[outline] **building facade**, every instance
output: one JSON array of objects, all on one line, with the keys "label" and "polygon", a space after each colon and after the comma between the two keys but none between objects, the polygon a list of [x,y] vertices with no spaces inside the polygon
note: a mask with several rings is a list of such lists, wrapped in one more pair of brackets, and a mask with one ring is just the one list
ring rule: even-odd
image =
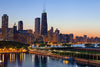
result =
[{"label": "building facade", "polygon": [[17,27],[16,22],[13,27],[13,32],[16,33],[17,31]]},{"label": "building facade", "polygon": [[8,28],[8,41],[14,41],[14,32],[13,28]]},{"label": "building facade", "polygon": [[42,13],[41,26],[41,35],[46,36],[47,36],[47,32],[48,28],[47,23],[47,13],[45,11]]},{"label": "building facade", "polygon": [[35,18],[35,35],[37,38],[40,34],[40,18]]},{"label": "building facade", "polygon": [[22,31],[23,29],[23,21],[19,21],[18,24],[18,30]]},{"label": "building facade", "polygon": [[7,14],[4,14],[2,17],[2,39],[3,41],[7,41],[8,39],[8,18]]}]

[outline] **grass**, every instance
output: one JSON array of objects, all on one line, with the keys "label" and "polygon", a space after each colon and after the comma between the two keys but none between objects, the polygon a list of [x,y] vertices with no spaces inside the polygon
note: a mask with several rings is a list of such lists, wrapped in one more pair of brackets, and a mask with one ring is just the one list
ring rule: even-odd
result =
[{"label": "grass", "polygon": [[93,61],[100,62],[100,60],[95,60]]}]

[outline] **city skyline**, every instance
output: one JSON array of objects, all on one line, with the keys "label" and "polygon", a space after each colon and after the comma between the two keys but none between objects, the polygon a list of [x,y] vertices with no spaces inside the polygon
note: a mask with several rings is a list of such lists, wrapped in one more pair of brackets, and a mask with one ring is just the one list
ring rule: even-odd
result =
[{"label": "city skyline", "polygon": [[[47,0],[46,7],[47,8],[46,11],[48,14],[48,25],[49,29],[48,30],[53,26],[55,30],[57,28],[62,32],[60,33],[64,33],[67,34],[72,33],[76,36],[81,36],[85,34],[86,35],[95,37],[96,36],[100,37],[100,32],[98,31],[100,28],[100,19],[99,19],[100,17],[99,0],[93,1],[95,0],[87,0],[89,1],[83,0],[85,1],[81,0],[82,1],[77,0],[73,1],[75,0],[69,1],[70,0],[58,1],[57,0],[53,1],[54,0],[49,1]],[[5,1],[1,1],[0,3],[1,8],[0,17],[4,14],[6,13],[9,17],[9,25],[11,28],[16,21],[16,23],[20,20],[22,20],[24,25],[23,24],[25,30],[26,29],[32,29],[34,32],[34,21],[35,23],[34,19],[37,17],[41,17],[41,14],[43,10],[43,1],[37,2],[39,1],[33,0],[35,1],[29,0],[31,1],[26,0],[25,2],[21,1],[17,0],[19,1],[12,1],[8,2],[4,0]],[[5,2],[6,5],[1,4],[1,3]],[[62,4],[62,5],[59,4],[63,3]],[[18,5],[18,6],[15,5],[19,4]],[[28,4],[27,5],[27,6],[24,5]],[[52,6],[49,5],[52,4]],[[54,5],[55,3],[55,7]],[[9,10],[8,8],[9,6]],[[26,8],[26,12],[25,10]],[[64,10],[65,8],[65,12]],[[31,5],[28,5],[29,4]],[[19,7],[20,6],[22,7]],[[1,17],[0,19],[1,20]],[[1,22],[0,23],[1,25]]]}]

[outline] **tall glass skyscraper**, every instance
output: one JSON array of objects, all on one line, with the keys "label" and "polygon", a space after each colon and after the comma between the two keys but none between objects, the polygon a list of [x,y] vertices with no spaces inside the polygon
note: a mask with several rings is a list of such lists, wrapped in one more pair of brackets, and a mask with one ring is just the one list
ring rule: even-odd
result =
[{"label": "tall glass skyscraper", "polygon": [[35,32],[36,34],[40,34],[40,18],[35,18]]},{"label": "tall glass skyscraper", "polygon": [[40,18],[35,18],[35,34],[39,35],[40,33]]},{"label": "tall glass skyscraper", "polygon": [[7,39],[8,37],[7,38],[8,34],[7,36],[8,32],[8,18],[7,14],[4,14],[2,17],[2,39],[5,41],[9,40]]},{"label": "tall glass skyscraper", "polygon": [[44,10],[42,14],[41,27],[41,35],[46,36],[47,36],[47,32],[48,28],[47,23],[47,14]]}]

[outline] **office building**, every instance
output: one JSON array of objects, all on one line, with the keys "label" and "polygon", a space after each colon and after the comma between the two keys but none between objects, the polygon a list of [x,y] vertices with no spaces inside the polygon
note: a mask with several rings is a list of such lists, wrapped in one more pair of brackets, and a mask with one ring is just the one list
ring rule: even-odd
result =
[{"label": "office building", "polygon": [[8,18],[7,14],[4,14],[2,17],[2,39],[3,41],[7,41],[8,39],[7,40],[8,36],[7,38],[8,34],[7,36],[8,32]]},{"label": "office building", "polygon": [[35,18],[35,36],[39,36],[40,32],[40,18]]},{"label": "office building", "polygon": [[69,34],[69,42],[72,43],[73,43],[73,34]]},{"label": "office building", "polygon": [[42,13],[41,26],[41,35],[46,36],[47,36],[47,32],[48,28],[47,23],[47,13],[45,11]]},{"label": "office building", "polygon": [[17,27],[16,22],[13,27],[13,32],[16,33],[17,31]]},{"label": "office building", "polygon": [[19,21],[18,24],[18,31],[22,31],[23,29],[23,21]]}]

